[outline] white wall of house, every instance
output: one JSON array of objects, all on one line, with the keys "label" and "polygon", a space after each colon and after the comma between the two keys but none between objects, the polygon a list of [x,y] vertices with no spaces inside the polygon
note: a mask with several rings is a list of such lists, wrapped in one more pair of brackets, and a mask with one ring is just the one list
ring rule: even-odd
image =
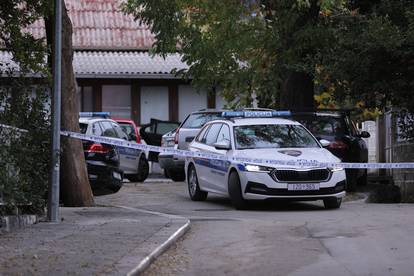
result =
[{"label": "white wall of house", "polygon": [[204,90],[198,91],[190,85],[179,85],[178,89],[179,101],[178,106],[179,108],[178,117],[181,122],[186,118],[189,113],[202,109],[207,108],[207,92]]},{"label": "white wall of house", "polygon": [[149,123],[151,118],[162,120],[169,120],[169,105],[168,86],[141,86],[141,105],[140,109],[141,115],[141,124],[145,124]]},{"label": "white wall of house", "polygon": [[131,85],[102,85],[102,111],[106,111],[111,113],[111,117],[116,118],[126,118],[131,119]]},{"label": "white wall of house", "polygon": [[216,95],[216,108],[218,109],[223,108],[226,102],[225,101],[221,95],[219,95],[221,94],[217,92]]}]

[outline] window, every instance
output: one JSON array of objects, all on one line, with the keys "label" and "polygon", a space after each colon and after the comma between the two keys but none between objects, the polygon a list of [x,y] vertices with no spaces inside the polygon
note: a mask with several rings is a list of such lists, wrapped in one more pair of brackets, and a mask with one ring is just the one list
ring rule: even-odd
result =
[{"label": "window", "polygon": [[88,124],[82,123],[79,124],[80,128],[80,132],[83,134],[85,134],[87,130],[88,126]]},{"label": "window", "polygon": [[100,136],[102,136],[102,130],[99,123],[94,123],[92,127],[92,131],[93,135]]},{"label": "window", "polygon": [[181,128],[201,128],[206,123],[213,120],[218,119],[221,117],[221,113],[197,113],[189,115],[182,125]]},{"label": "window", "polygon": [[205,143],[205,135],[208,130],[210,126],[205,126],[207,127],[204,127],[198,135],[196,141],[201,143]]},{"label": "window", "polygon": [[113,128],[116,132],[117,136],[117,138],[122,138],[120,139],[128,140],[128,136],[126,134],[117,123],[111,123],[111,124]]},{"label": "window", "polygon": [[305,128],[299,125],[279,125],[274,124],[270,125],[250,125],[234,127],[235,144],[237,149],[247,149],[270,148],[319,148],[318,144]]},{"label": "window", "polygon": [[230,143],[230,130],[228,126],[229,125],[223,124],[222,128],[221,128],[219,133],[218,134],[217,139],[217,143],[225,141]]},{"label": "window", "polygon": [[216,142],[218,134],[223,124],[218,124],[212,124],[205,138],[205,143],[208,145],[212,145]]},{"label": "window", "polygon": [[103,133],[102,135],[107,137],[111,137],[118,138],[118,136],[114,129],[109,121],[102,121],[101,123],[100,121],[101,128],[102,126]]}]

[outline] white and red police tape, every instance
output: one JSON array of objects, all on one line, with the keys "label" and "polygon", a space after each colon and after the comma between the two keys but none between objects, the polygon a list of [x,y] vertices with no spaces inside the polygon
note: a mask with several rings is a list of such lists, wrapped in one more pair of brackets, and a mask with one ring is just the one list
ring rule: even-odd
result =
[{"label": "white and red police tape", "polygon": [[136,143],[107,137],[87,135],[79,133],[67,131],[61,131],[62,136],[106,144],[140,150],[172,154],[185,157],[195,157],[216,160],[227,161],[235,163],[249,163],[269,165],[295,166],[306,167],[328,167],[335,168],[358,169],[414,169],[414,162],[394,163],[348,163],[342,162],[338,163],[332,162],[319,162],[315,160],[306,160],[302,159],[290,160],[280,160],[256,158],[251,158],[231,157],[224,155],[215,154],[203,152],[196,152],[185,150],[180,150],[169,147],[161,147]]}]

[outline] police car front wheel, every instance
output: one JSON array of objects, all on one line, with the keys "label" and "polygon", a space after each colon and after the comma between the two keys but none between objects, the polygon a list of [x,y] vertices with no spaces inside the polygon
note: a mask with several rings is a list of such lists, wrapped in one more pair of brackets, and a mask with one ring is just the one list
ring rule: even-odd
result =
[{"label": "police car front wheel", "polygon": [[191,164],[188,170],[188,187],[189,193],[191,200],[196,201],[204,201],[207,197],[208,193],[204,191],[201,191],[198,182],[197,174],[194,166],[192,165]]},{"label": "police car front wheel", "polygon": [[328,198],[323,200],[325,208],[328,209],[336,209],[340,208],[342,200],[342,198],[341,198],[331,197],[333,198]]},{"label": "police car front wheel", "polygon": [[232,171],[229,176],[228,185],[228,190],[231,201],[234,207],[239,210],[242,210],[247,208],[247,201],[243,198],[242,193],[239,176],[238,176],[237,172],[233,171]]}]

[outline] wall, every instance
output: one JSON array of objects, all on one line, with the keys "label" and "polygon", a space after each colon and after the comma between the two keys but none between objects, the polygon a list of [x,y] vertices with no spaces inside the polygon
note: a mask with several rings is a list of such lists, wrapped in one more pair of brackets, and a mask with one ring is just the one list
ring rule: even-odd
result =
[{"label": "wall", "polygon": [[[381,162],[414,162],[414,142],[403,141],[398,137],[397,132],[398,130],[396,120],[397,122],[397,117],[393,111],[389,111],[377,119],[378,131],[378,160]],[[387,171],[387,174],[392,176],[395,185],[399,186],[401,193],[402,202],[414,202],[414,170],[410,169],[395,169]]]}]

